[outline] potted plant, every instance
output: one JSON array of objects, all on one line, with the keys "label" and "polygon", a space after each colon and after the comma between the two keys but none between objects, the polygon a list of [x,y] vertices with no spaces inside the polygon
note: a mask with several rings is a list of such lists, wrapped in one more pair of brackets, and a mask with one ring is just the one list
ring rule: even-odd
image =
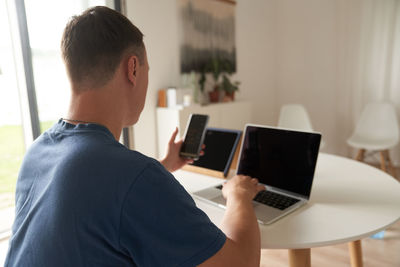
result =
[{"label": "potted plant", "polygon": [[225,92],[224,101],[225,102],[234,101],[235,92],[239,90],[239,86],[240,82],[236,81],[232,83],[229,78],[225,73],[223,76],[222,86],[222,90]]},{"label": "potted plant", "polygon": [[240,88],[238,87],[239,83],[238,81],[232,83],[230,80],[230,76],[233,72],[232,70],[232,66],[229,61],[217,58],[213,58],[205,67],[201,77],[204,78],[199,82],[203,81],[203,86],[205,81],[205,73],[209,71],[212,75],[214,82],[212,89],[209,93],[210,102],[220,102],[220,92],[224,90],[225,94],[224,101],[234,101],[234,92]]}]

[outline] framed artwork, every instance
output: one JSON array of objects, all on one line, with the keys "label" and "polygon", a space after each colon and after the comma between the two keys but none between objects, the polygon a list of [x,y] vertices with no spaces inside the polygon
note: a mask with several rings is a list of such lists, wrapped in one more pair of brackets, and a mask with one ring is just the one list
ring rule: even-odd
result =
[{"label": "framed artwork", "polygon": [[236,58],[235,35],[235,10],[236,2],[229,0],[177,0],[178,4],[180,20],[180,65],[181,73],[198,72],[204,72],[210,63],[217,60],[223,71],[232,72],[236,72]]}]

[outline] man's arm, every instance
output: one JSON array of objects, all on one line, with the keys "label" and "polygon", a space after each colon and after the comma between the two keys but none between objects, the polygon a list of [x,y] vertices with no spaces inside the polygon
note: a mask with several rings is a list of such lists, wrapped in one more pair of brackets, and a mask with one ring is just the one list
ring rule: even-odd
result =
[{"label": "man's arm", "polygon": [[[225,244],[216,254],[198,266],[206,267],[209,266],[227,266],[231,267],[240,266],[259,266],[260,256],[260,234],[258,224],[252,204],[252,200],[258,192],[265,189],[264,186],[258,185],[258,180],[247,176],[240,175],[234,177],[225,184],[223,188],[223,194],[227,201],[227,206],[224,217],[222,222],[221,229],[227,237]],[[167,153],[166,157],[160,161],[168,171],[172,172],[180,168],[191,161],[178,156],[183,140],[175,141],[178,131],[177,127],[169,140]]]},{"label": "man's arm", "polygon": [[266,188],[258,184],[258,180],[247,176],[240,175],[233,178],[224,185],[223,192],[224,196],[227,200],[227,208],[222,222],[221,229],[226,234],[227,239],[223,247],[213,256],[200,265],[201,267],[216,266],[228,266],[232,267],[237,266],[259,266],[260,260],[260,234],[258,224],[252,204],[252,200],[258,192]]}]

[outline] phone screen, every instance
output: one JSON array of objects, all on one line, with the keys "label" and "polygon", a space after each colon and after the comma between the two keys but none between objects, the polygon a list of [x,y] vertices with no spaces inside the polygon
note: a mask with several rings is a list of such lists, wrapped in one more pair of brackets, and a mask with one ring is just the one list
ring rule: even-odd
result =
[{"label": "phone screen", "polygon": [[181,148],[180,154],[181,156],[196,159],[198,158],[204,140],[205,132],[209,117],[208,115],[195,114],[191,114],[191,115],[186,131],[184,141]]}]

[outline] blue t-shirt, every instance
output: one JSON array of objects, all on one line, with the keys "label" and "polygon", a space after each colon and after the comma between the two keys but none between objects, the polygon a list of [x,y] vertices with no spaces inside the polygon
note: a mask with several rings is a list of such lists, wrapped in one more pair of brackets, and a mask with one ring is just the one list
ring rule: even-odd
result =
[{"label": "blue t-shirt", "polygon": [[125,147],[116,141],[107,128],[96,124],[84,124],[72,125],[61,120],[36,140],[26,154],[18,177],[16,196],[16,216],[5,266],[136,266],[191,266],[198,265],[218,252],[225,242],[226,237],[195,204],[192,198],[168,171],[157,161]]}]

